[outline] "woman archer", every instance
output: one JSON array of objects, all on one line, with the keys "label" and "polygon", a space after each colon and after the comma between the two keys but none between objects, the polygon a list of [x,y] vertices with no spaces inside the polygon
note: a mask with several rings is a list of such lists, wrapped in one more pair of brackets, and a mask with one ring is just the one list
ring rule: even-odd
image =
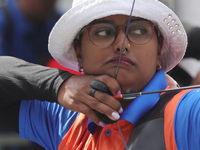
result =
[{"label": "woman archer", "polygon": [[[155,0],[136,0],[129,24],[129,14],[131,10],[132,0],[74,0],[72,8],[62,16],[55,26],[50,35],[49,42],[49,50],[52,55],[58,62],[64,66],[69,63],[74,64],[74,70],[82,70],[85,75],[92,75],[96,76],[103,75],[113,77],[109,84],[110,90],[113,95],[126,92],[127,89],[144,92],[147,91],[169,89],[173,88],[166,83],[165,73],[174,67],[182,58],[185,52],[187,43],[185,31],[178,17],[168,8],[163,4]],[[198,134],[199,120],[199,90],[185,90],[178,92],[168,94],[162,93],[144,95],[128,101],[121,98],[116,99],[105,92],[102,98],[102,92],[91,87],[86,87],[88,95],[83,102],[78,102],[70,101],[69,109],[64,108],[58,104],[34,100],[28,101],[21,101],[19,116],[19,129],[20,137],[34,141],[38,143],[47,149],[111,149],[120,150],[125,148],[134,149],[198,149],[200,135]],[[94,123],[85,115],[74,110],[70,110],[70,106],[76,105],[85,108],[90,112],[95,114],[94,109],[85,107],[90,103],[100,108],[98,111],[101,113],[105,111],[106,116],[118,123],[106,123],[98,116]],[[114,79],[120,56],[121,49],[124,46],[118,72],[116,80]],[[61,90],[59,93],[58,101],[66,94]],[[108,107],[112,107],[113,111],[109,111]],[[127,36],[125,36],[127,27],[128,25]],[[78,87],[78,82],[73,84]],[[108,96],[111,100],[107,101]]]}]

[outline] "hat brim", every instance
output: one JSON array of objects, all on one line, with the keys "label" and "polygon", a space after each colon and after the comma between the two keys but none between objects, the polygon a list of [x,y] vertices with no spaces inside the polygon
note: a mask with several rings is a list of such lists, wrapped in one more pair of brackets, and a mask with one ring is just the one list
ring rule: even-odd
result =
[{"label": "hat brim", "polygon": [[[131,7],[133,2],[132,0],[88,0],[73,7],[61,17],[54,27],[50,34],[49,41],[49,51],[54,58],[62,65],[69,68],[76,70],[78,69],[77,61],[75,52],[73,46],[73,42],[78,32],[85,26],[94,20],[109,16],[114,15],[120,14],[129,16],[131,11]],[[176,65],[177,65],[184,56],[187,44],[187,37],[183,26],[181,22],[174,12],[162,3],[155,0],[136,0],[133,11],[132,16],[143,18],[151,21],[155,23],[159,29],[164,39],[162,48],[161,53],[161,60],[162,70],[166,72],[172,69]]]}]

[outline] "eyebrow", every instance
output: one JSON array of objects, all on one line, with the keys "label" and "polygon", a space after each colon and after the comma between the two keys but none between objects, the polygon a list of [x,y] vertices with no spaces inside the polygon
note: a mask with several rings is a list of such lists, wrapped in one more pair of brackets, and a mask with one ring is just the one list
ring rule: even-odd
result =
[{"label": "eyebrow", "polygon": [[107,23],[114,24],[114,21],[112,20],[96,20],[92,21],[90,24],[89,22],[89,26],[99,23]]},{"label": "eyebrow", "polygon": [[[88,26],[89,26],[99,23],[109,23],[115,25],[115,24],[114,20],[95,20],[88,24]],[[131,19],[130,23],[131,22],[143,20],[145,21],[149,21],[149,20],[141,18],[137,18],[139,19]],[[128,20],[126,20],[125,24],[128,24]]]}]

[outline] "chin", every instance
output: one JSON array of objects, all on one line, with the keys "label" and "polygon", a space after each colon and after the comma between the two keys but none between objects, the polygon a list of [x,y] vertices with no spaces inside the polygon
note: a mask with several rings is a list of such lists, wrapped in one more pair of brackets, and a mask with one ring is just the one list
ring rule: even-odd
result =
[{"label": "chin", "polygon": [[138,90],[135,88],[135,84],[134,83],[136,82],[132,81],[128,80],[129,81],[125,80],[119,80],[117,79],[118,82],[121,88],[121,92],[123,93],[128,89]]}]

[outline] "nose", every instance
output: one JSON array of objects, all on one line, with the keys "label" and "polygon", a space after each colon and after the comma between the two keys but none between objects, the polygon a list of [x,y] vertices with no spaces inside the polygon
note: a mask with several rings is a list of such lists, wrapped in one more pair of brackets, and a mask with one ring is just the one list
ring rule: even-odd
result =
[{"label": "nose", "polygon": [[[122,29],[118,29],[118,31],[116,39],[114,43],[114,52],[120,54],[122,47],[123,45],[123,49],[122,53],[125,54],[129,52],[130,52],[130,45],[129,41],[127,37],[125,38],[125,31]],[[123,44],[124,42],[124,46]],[[124,41],[125,40],[125,43]]]}]

